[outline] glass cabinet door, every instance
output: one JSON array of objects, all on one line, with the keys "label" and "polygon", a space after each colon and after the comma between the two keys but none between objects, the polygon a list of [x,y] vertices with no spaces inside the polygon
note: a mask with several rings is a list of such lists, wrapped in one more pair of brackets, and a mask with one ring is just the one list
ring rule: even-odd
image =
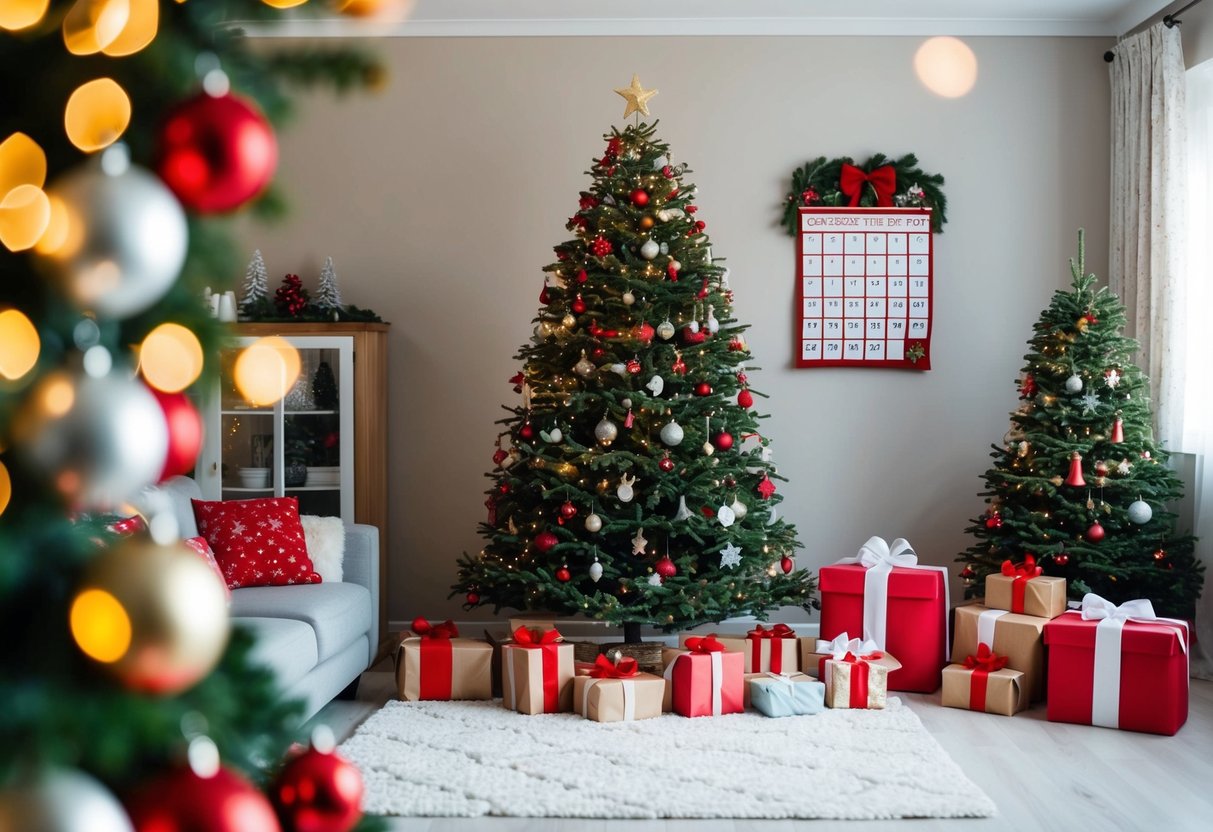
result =
[{"label": "glass cabinet door", "polygon": [[301,514],[337,516],[353,523],[354,490],[353,465],[353,342],[346,336],[293,336],[286,338],[299,352],[301,372],[284,398],[272,406],[258,407],[248,403],[235,386],[233,368],[240,351],[256,339],[240,338],[221,354],[221,375],[217,394],[208,410],[206,446],[197,479],[208,498],[225,500],[275,496],[296,496],[299,500]]}]

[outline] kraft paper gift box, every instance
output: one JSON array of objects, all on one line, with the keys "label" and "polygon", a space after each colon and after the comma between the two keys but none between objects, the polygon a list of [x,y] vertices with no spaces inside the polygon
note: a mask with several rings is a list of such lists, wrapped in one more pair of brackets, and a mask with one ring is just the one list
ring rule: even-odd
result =
[{"label": "kraft paper gift box", "polygon": [[901,666],[889,676],[890,690],[932,692],[938,689],[948,654],[948,615],[949,599],[946,567],[918,565],[916,554],[904,539],[895,540],[892,547],[879,537],[872,537],[856,556],[819,569],[819,586],[821,594],[821,638],[831,640],[844,631],[874,641],[879,649],[897,656]]},{"label": "kraft paper gift box", "polygon": [[692,637],[686,640],[687,650],[680,652],[665,669],[665,677],[671,685],[671,702],[673,712],[687,717],[712,716],[741,712],[744,708],[744,657],[742,653],[725,651],[722,645],[712,636]]},{"label": "kraft paper gift box", "polygon": [[483,700],[492,698],[492,646],[482,641],[458,637],[458,630],[451,621],[433,626],[422,618],[413,622],[413,635],[404,639],[398,648],[396,670],[398,697],[407,701],[430,700]]},{"label": "kraft paper gift box", "polygon": [[679,656],[687,652],[685,649],[663,647],[661,653],[661,658],[663,670],[663,677],[666,683],[663,698],[662,710],[667,713],[672,712],[672,688],[671,677],[672,673],[671,666],[672,662]]},{"label": "kraft paper gift box", "polygon": [[1173,736],[1185,723],[1188,713],[1189,690],[1188,625],[1183,621],[1155,616],[1150,601],[1140,600],[1117,606],[1096,595],[1086,595],[1081,610],[1068,612],[1049,622],[1045,629],[1045,640],[1049,647],[1048,721],[1086,724]]},{"label": "kraft paper gift box", "polygon": [[801,673],[786,674],[764,673],[747,676],[746,690],[753,707],[768,717],[779,717],[816,714],[824,709],[825,685]]},{"label": "kraft paper gift box", "polygon": [[843,660],[825,659],[823,667],[825,703],[829,708],[870,709],[882,709],[886,706],[890,671],[886,665],[863,659],[850,654]]},{"label": "kraft paper gift box", "polygon": [[951,664],[943,670],[942,706],[1010,716],[1028,707],[1028,693],[1023,673],[1006,667],[1006,658],[991,652],[985,645],[981,645],[978,656],[967,656],[964,664]]},{"label": "kraft paper gift box", "polygon": [[[715,636],[726,652],[740,652],[744,654],[744,673],[791,673],[799,670],[799,659],[798,640],[793,630],[785,624],[779,623],[768,629],[759,623],[743,637]],[[696,636],[680,633],[679,644],[684,650],[688,639]]]},{"label": "kraft paper gift box", "polygon": [[1051,619],[1066,611],[1067,585],[1064,578],[1043,576],[1033,557],[1029,554],[1023,563],[1017,565],[1008,560],[1003,562],[1001,572],[987,575],[985,582],[985,607]]},{"label": "kraft paper gift box", "polygon": [[574,667],[574,649],[572,644],[564,643],[557,630],[542,632],[520,628],[514,632],[512,642],[502,645],[503,703],[506,707],[524,714],[567,712],[572,710]]},{"label": "kraft paper gift box", "polygon": [[662,712],[662,702],[666,685],[665,678],[651,674],[638,672],[635,659],[625,658],[614,664],[603,655],[586,674],[574,676],[573,699],[575,712],[591,720],[602,722],[632,721],[658,717]]},{"label": "kraft paper gift box", "polygon": [[1030,703],[1044,699],[1044,684],[1045,676],[1043,631],[1048,619],[991,609],[981,604],[966,604],[955,608],[955,636],[952,653],[958,657],[977,655],[979,643],[986,643],[994,653],[1008,658],[1007,666],[1024,674]]}]

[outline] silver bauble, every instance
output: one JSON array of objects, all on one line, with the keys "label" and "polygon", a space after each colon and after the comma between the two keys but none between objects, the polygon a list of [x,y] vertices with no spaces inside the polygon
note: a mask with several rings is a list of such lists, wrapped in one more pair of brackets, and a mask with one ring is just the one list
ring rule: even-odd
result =
[{"label": "silver bauble", "polygon": [[639,253],[643,259],[652,260],[657,257],[660,252],[660,246],[655,240],[648,239],[640,246]]},{"label": "silver bauble", "polygon": [[589,568],[588,573],[592,581],[597,582],[600,580],[603,574],[603,568],[596,558]]},{"label": "silver bauble", "polygon": [[0,793],[0,832],[133,832],[133,827],[120,803],[99,781],[79,771],[64,769],[56,769],[44,773],[31,782],[18,780]]},{"label": "silver bauble", "polygon": [[635,298],[634,294],[630,291],[626,291],[622,296],[622,300],[624,304],[629,306],[635,304]]},{"label": "silver bauble", "polygon": [[1141,525],[1149,522],[1152,517],[1152,509],[1150,505],[1139,499],[1129,505],[1127,511],[1128,519],[1135,524]]},{"label": "silver bauble", "polygon": [[601,530],[603,522],[600,516],[595,513],[592,513],[587,516],[584,522],[585,530],[595,533]]},{"label": "silver bauble", "polygon": [[618,428],[613,422],[604,417],[596,426],[594,432],[596,438],[602,445],[608,445],[615,440],[618,434]]},{"label": "silver bauble", "polygon": [[663,443],[670,447],[674,447],[681,443],[684,437],[684,430],[676,421],[672,421],[663,426],[660,432],[660,437]]},{"label": "silver bauble", "polygon": [[1083,380],[1078,374],[1074,374],[1067,378],[1064,385],[1065,390],[1070,393],[1076,393],[1081,391],[1083,387]]},{"label": "silver bauble", "polygon": [[57,251],[40,259],[48,271],[56,278],[68,296],[81,307],[104,317],[123,319],[139,313],[156,303],[174,284],[185,261],[188,239],[186,216],[180,204],[157,176],[137,166],[123,164],[118,148],[111,148],[98,160],[81,165],[56,180],[48,192],[52,200],[59,199],[67,210],[68,226],[66,241]]},{"label": "silver bauble", "polygon": [[670,340],[674,335],[676,330],[672,322],[667,319],[656,327],[656,334],[663,340]]},{"label": "silver bauble", "polygon": [[745,518],[748,512],[747,506],[736,497],[730,507],[734,514],[735,518],[739,521]]},{"label": "silver bauble", "polygon": [[597,369],[594,364],[587,359],[584,351],[582,351],[580,359],[573,367],[573,371],[584,378],[593,374]]},{"label": "silver bauble", "polygon": [[44,477],[77,508],[117,509],[147,485],[155,482],[163,469],[170,441],[163,411],[150,391],[140,382],[115,372],[96,378],[79,371],[61,371],[48,374],[28,396],[15,420],[13,430],[14,448],[27,466]]}]

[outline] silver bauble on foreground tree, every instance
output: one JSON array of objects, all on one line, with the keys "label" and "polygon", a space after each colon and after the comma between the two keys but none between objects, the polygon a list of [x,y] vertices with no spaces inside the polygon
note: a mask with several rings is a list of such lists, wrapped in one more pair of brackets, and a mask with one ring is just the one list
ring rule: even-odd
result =
[{"label": "silver bauble on foreground tree", "polygon": [[188,229],[184,210],[160,179],[146,170],[130,163],[125,146],[113,145],[97,157],[61,176],[48,191],[53,205],[61,204],[66,221],[40,262],[76,304],[103,317],[124,319],[147,309],[163,297],[179,276],[187,253]]},{"label": "silver bauble on foreground tree", "polygon": [[133,827],[120,803],[99,781],[76,770],[58,769],[45,772],[30,780],[13,782],[0,792],[0,832],[133,832]]}]

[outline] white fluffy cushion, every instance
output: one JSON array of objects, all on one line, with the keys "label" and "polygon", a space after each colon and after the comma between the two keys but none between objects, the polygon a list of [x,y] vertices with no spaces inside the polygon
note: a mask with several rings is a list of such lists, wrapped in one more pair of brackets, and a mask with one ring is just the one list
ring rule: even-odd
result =
[{"label": "white fluffy cushion", "polygon": [[303,527],[307,551],[312,561],[315,572],[320,575],[324,582],[341,582],[343,578],[343,566],[345,535],[345,527],[341,517],[327,517],[307,515],[301,515],[300,519]]}]

